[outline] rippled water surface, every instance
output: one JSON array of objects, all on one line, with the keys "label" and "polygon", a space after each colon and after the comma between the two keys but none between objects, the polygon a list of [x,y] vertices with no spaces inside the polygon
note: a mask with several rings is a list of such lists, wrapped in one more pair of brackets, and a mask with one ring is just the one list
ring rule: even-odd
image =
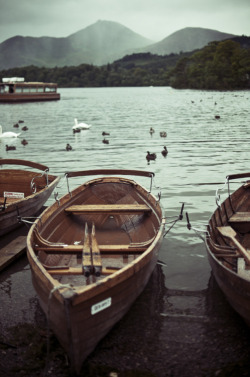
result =
[{"label": "rippled water surface", "polygon": [[[48,165],[52,173],[62,175],[66,171],[101,168],[140,169],[153,171],[155,175],[153,192],[160,195],[168,219],[179,214],[182,201],[193,225],[202,228],[215,208],[215,190],[223,185],[227,174],[249,171],[250,120],[249,91],[232,92],[195,91],[187,90],[179,91],[166,87],[152,88],[118,88],[60,89],[61,101],[10,105],[6,104],[0,106],[0,123],[5,131],[23,132],[20,137],[10,142],[17,147],[15,151],[5,151],[6,140],[0,140],[0,157],[29,159]],[[164,366],[166,356],[172,346],[197,346],[197,358],[187,359],[191,376],[192,365],[202,358],[210,362],[206,352],[208,347],[214,368],[222,368],[222,362],[216,362],[216,348],[223,345],[223,336],[216,342],[209,331],[210,321],[221,320],[222,313],[227,313],[223,326],[231,329],[225,340],[229,350],[228,359],[238,363],[240,352],[234,352],[235,325],[242,326],[239,331],[247,330],[217,291],[206,256],[204,244],[194,233],[187,230],[185,218],[166,235],[158,258],[167,265],[160,268],[161,279],[153,279],[151,291],[144,293],[145,300],[151,300],[156,309],[150,316],[150,342],[157,344],[159,359],[150,360],[151,351],[145,350],[147,361],[139,366],[152,371],[158,369],[157,376],[167,375],[159,368],[160,362]],[[10,311],[14,309],[16,300],[25,307],[13,317],[13,322],[32,320],[35,294],[30,287],[30,295],[21,299],[23,293],[21,281],[30,286],[29,266],[25,263],[15,271],[14,267],[0,276],[0,299],[5,300],[8,310],[0,309],[2,327],[6,325]],[[73,134],[74,118],[92,125],[89,130]],[[169,366],[173,376],[181,375],[172,353]],[[147,151],[156,152],[157,158],[148,165],[146,158]],[[66,192],[66,184],[62,178],[58,191],[61,195]],[[110,144],[103,144],[102,131],[110,133],[106,138]],[[161,154],[163,146],[167,146],[168,154],[165,159]],[[145,304],[143,300],[135,310],[139,310],[138,316],[143,316],[141,306]],[[20,120],[24,120],[18,131],[12,126]],[[139,179],[144,186],[150,187],[146,178]],[[81,182],[82,177],[72,180],[72,186]],[[246,349],[244,335],[237,344],[242,341],[242,348]],[[159,137],[162,130],[167,132],[167,138]],[[73,151],[66,151],[67,142],[72,146]],[[29,142],[25,147],[20,142],[24,138]],[[19,131],[24,124],[28,127],[28,131]],[[148,132],[152,126],[155,131],[153,135]],[[152,329],[153,323],[157,323],[156,328]],[[217,333],[217,327],[211,330]]]}]

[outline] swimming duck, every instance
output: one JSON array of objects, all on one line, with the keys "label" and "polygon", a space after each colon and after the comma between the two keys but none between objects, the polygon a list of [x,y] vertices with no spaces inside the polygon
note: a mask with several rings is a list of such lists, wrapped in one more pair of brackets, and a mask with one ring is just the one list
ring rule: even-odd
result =
[{"label": "swimming duck", "polygon": [[155,160],[157,157],[156,153],[150,153],[148,150],[146,157],[147,161],[149,162],[151,160]]},{"label": "swimming duck", "polygon": [[24,139],[21,141],[21,144],[25,146],[26,145],[28,144],[28,141]]},{"label": "swimming duck", "polygon": [[71,151],[72,149],[72,147],[69,143],[68,145],[67,143],[66,148],[67,151]]},{"label": "swimming duck", "polygon": [[167,137],[167,132],[163,131],[165,132],[160,132],[160,136],[163,137]]},{"label": "swimming duck", "polygon": [[167,146],[162,147],[164,148],[161,153],[162,153],[163,156],[166,157],[168,153],[168,151],[166,147]]},{"label": "swimming duck", "polygon": [[16,150],[16,148],[17,147],[13,146],[6,145],[6,151],[12,150]]}]

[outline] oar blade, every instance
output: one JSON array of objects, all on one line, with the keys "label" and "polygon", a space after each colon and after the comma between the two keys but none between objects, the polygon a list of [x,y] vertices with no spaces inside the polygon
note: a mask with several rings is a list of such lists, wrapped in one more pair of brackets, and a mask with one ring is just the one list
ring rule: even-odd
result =
[{"label": "oar blade", "polygon": [[220,227],[217,227],[218,231],[222,234],[221,235],[229,238],[233,238],[237,235],[233,228],[230,226],[224,226]]}]

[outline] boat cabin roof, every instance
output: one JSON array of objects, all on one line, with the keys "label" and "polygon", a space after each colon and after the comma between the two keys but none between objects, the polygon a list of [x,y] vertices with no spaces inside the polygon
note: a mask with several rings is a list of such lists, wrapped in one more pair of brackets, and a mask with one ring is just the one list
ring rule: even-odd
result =
[{"label": "boat cabin roof", "polygon": [[10,78],[2,78],[2,83],[0,83],[1,86],[7,85],[24,86],[57,86],[57,84],[55,83],[34,82],[25,82],[25,79],[23,78],[14,77]]}]

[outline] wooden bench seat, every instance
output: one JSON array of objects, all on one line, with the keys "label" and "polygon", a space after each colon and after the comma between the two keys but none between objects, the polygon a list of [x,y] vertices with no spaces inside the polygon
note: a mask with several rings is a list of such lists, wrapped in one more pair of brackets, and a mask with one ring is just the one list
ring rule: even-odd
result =
[{"label": "wooden bench seat", "polygon": [[[120,254],[124,253],[135,254],[139,254],[145,251],[148,248],[145,246],[140,246],[120,245],[98,245],[99,247],[100,252],[104,254]],[[58,246],[56,245],[52,246],[42,245],[40,246],[36,246],[35,249],[37,251],[43,251],[49,254],[76,254],[81,253],[83,249],[83,245],[76,245]]]},{"label": "wooden bench seat", "polygon": [[242,222],[250,222],[250,212],[238,212],[234,213],[230,218],[229,221],[230,223],[235,222],[239,223]]},{"label": "wooden bench seat", "polygon": [[96,213],[110,213],[115,214],[128,213],[149,212],[152,210],[146,205],[144,204],[102,204],[100,205],[73,205],[66,208],[65,211],[69,213],[79,214]]},{"label": "wooden bench seat", "polygon": [[[82,268],[76,267],[62,267],[49,266],[43,265],[49,274],[54,275],[82,275],[83,273]],[[101,274],[104,275],[109,275],[119,271],[119,268],[114,268],[108,267],[110,268],[102,268]]]}]

